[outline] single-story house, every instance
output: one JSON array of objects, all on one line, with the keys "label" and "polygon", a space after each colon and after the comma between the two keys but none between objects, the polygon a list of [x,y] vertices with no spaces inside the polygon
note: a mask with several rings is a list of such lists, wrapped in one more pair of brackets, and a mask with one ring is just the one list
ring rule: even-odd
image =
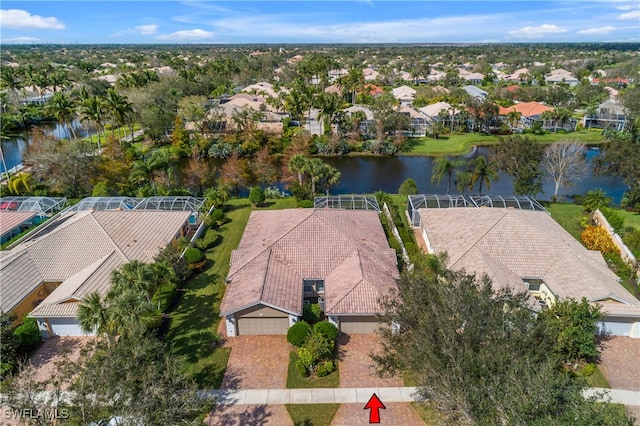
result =
[{"label": "single-story house", "polygon": [[122,264],[134,260],[152,262],[156,254],[176,239],[186,235],[190,228],[191,211],[141,210],[84,210],[65,212],[59,217],[42,226],[31,239],[8,251],[0,252],[1,299],[0,308],[6,312],[15,312],[20,319],[27,314],[36,318],[44,336],[76,336],[83,335],[76,317],[78,305],[85,296],[95,290],[104,295],[109,289],[111,272]]},{"label": "single-story house", "polygon": [[405,85],[392,89],[392,93],[395,98],[399,101],[401,105],[409,105],[413,103],[414,97],[416,93],[416,90],[408,86]]},{"label": "single-story house", "polygon": [[0,210],[0,244],[3,244],[35,224],[36,220],[37,220],[35,212],[25,211],[24,212],[14,211]]},{"label": "single-story house", "polygon": [[541,309],[568,298],[580,300],[584,297],[591,303],[601,305],[604,316],[600,330],[615,335],[640,338],[640,302],[619,283],[619,279],[608,267],[600,252],[588,250],[561,227],[546,211],[496,207],[452,207],[448,208],[417,208],[419,217],[418,226],[429,253],[447,252],[450,267],[472,273],[488,275],[496,288],[508,287],[518,292],[527,290],[534,300],[533,308]]},{"label": "single-story house", "polygon": [[499,116],[504,118],[508,116],[511,111],[519,112],[521,116],[519,125],[515,125],[514,127],[530,128],[535,121],[542,120],[542,114],[547,111],[553,111],[554,108],[538,102],[533,101],[531,102],[519,102],[507,108],[499,107]]},{"label": "single-story house", "polygon": [[462,89],[466,91],[469,95],[472,98],[478,100],[485,100],[489,93],[473,85],[467,85],[462,87]]},{"label": "single-story house", "polygon": [[625,129],[627,121],[627,112],[622,104],[620,104],[617,100],[607,99],[607,100],[598,105],[597,115],[593,116],[585,115],[583,123],[586,128],[594,127],[608,129],[614,129],[618,131],[621,131]]},{"label": "single-story house", "polygon": [[378,299],[396,289],[399,276],[395,251],[389,246],[377,213],[370,210],[323,209],[292,209],[252,212],[237,249],[232,252],[230,269],[227,278],[227,287],[220,309],[220,315],[225,319],[227,336],[250,335],[285,335],[289,327],[298,321],[306,303],[318,303],[328,320],[344,332],[350,334],[373,333],[379,324],[376,314],[383,312]]}]

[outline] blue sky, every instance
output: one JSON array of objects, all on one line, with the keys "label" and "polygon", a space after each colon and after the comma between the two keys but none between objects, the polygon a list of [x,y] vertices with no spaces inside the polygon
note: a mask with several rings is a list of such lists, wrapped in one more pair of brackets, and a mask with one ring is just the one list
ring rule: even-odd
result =
[{"label": "blue sky", "polygon": [[463,42],[590,42],[623,41],[640,42],[640,2],[636,0],[526,1],[344,1],[156,1],[18,1],[2,0],[0,16],[0,43],[63,43],[67,44],[90,43],[394,43]]}]

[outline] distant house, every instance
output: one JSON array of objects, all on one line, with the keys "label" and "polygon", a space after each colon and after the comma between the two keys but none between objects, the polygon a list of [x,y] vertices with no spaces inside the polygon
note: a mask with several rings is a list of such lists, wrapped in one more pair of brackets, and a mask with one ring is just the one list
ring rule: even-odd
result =
[{"label": "distant house", "polygon": [[347,115],[351,116],[357,112],[362,112],[366,118],[358,123],[358,127],[361,133],[365,138],[375,136],[375,131],[373,123],[374,116],[373,112],[369,107],[362,105],[354,105],[343,110]]},{"label": "distant house", "polygon": [[416,93],[416,90],[408,86],[404,85],[393,89],[392,92],[393,96],[399,101],[401,105],[409,105],[413,103],[414,97]]},{"label": "distant house", "polygon": [[513,127],[526,128],[530,128],[534,122],[542,120],[542,114],[547,111],[553,111],[553,108],[538,102],[519,102],[507,108],[501,107],[499,109],[499,116],[503,117],[503,119],[508,116],[510,112],[514,111],[521,114],[520,123]]},{"label": "distant house", "polygon": [[363,69],[364,80],[367,82],[375,81],[380,76],[379,72],[373,69],[369,68],[364,68],[366,69]]},{"label": "distant house", "polygon": [[579,84],[579,80],[573,76],[570,72],[563,69],[557,69],[551,71],[551,73],[545,76],[545,82],[552,84],[565,83],[572,87],[573,87]]},{"label": "distant house", "polygon": [[488,96],[488,92],[484,91],[484,90],[472,85],[467,85],[462,87],[462,89],[466,91],[473,99],[480,100],[484,100]]},{"label": "distant house", "polygon": [[481,85],[485,77],[483,74],[479,73],[469,73],[459,76],[467,83],[471,85]]},{"label": "distant house", "polygon": [[0,252],[0,267],[2,298],[0,302],[3,312],[15,312],[21,319],[26,313],[37,319],[43,336],[78,336],[83,335],[76,317],[79,304],[90,292],[97,291],[103,296],[109,290],[111,272],[126,262],[133,260],[152,262],[155,255],[173,241],[187,234],[190,229],[190,220],[194,211],[146,210],[94,210],[70,211],[44,226],[33,238],[9,251]]},{"label": "distant house", "polygon": [[426,116],[409,105],[400,105],[399,112],[409,117],[410,121],[410,130],[404,132],[404,136],[411,137],[422,137],[426,136],[427,126],[428,128],[428,122]]},{"label": "distant house", "polygon": [[516,292],[528,292],[533,309],[540,310],[569,298],[580,300],[584,297],[591,303],[602,306],[604,318],[600,326],[602,331],[614,335],[640,338],[640,302],[621,285],[618,278],[608,267],[600,252],[588,250],[561,227],[547,212],[497,207],[483,208],[453,207],[449,208],[422,208],[417,210],[418,216],[417,225],[429,253],[448,253],[449,267],[466,270],[471,273],[488,275],[496,289],[509,288]]},{"label": "distant house", "polygon": [[225,319],[227,336],[258,335],[285,335],[290,326],[299,321],[305,303],[318,303],[328,320],[344,332],[350,334],[373,333],[379,324],[376,314],[383,312],[378,299],[397,289],[398,272],[395,251],[390,248],[376,212],[369,210],[309,209],[289,209],[270,211],[252,211],[238,247],[232,254],[226,289],[219,313]]},{"label": "distant house", "polygon": [[613,99],[609,99],[599,104],[596,116],[591,116],[585,115],[583,122],[584,126],[588,128],[593,127],[621,131],[625,129],[627,122],[627,116],[625,108],[620,103]]}]

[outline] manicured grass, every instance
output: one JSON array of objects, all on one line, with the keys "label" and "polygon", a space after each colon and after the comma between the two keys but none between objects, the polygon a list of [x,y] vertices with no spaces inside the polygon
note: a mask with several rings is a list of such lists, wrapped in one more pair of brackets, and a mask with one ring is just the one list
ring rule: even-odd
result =
[{"label": "manicured grass", "polygon": [[[252,209],[247,199],[229,200],[227,213],[228,221],[217,230],[220,234],[218,245],[208,250],[205,254],[209,264],[205,270],[191,278],[179,292],[180,298],[174,310],[170,313],[171,317],[166,339],[173,345],[173,351],[183,362],[185,373],[194,378],[201,388],[220,388],[230,352],[228,348],[217,347],[218,336],[217,331],[220,320],[219,313],[219,306],[225,291],[225,278],[228,272],[231,252],[237,247]],[[284,199],[266,202],[264,208],[275,209],[295,207],[295,199]]]},{"label": "manicured grass", "polygon": [[433,404],[428,402],[424,403],[419,403],[414,402],[409,403],[416,413],[425,424],[431,426],[444,426],[453,425],[441,412],[437,410]]},{"label": "manicured grass", "polygon": [[338,368],[327,376],[315,378],[310,378],[302,377],[297,371],[295,366],[298,356],[295,351],[291,351],[289,357],[289,361],[287,373],[287,380],[286,387],[291,389],[300,388],[335,388],[339,386],[339,370]]},{"label": "manicured grass", "polygon": [[624,223],[625,227],[632,227],[640,230],[640,213],[635,212],[627,211],[623,209],[615,209],[615,211],[621,215],[624,219]]},{"label": "manicured grass", "polygon": [[[406,155],[459,155],[469,153],[473,146],[481,146],[497,144],[500,136],[488,135],[484,135],[477,133],[464,133],[462,134],[444,135],[440,136],[437,140],[432,138],[417,138],[413,139],[408,142],[408,148],[401,154]],[[536,140],[542,143],[548,144],[562,140],[577,140],[589,144],[599,144],[605,142],[600,132],[584,130],[568,133],[550,133],[542,135],[538,135],[526,134],[522,135]]]},{"label": "manicured grass", "polygon": [[575,238],[579,241],[581,241],[580,236],[582,229],[580,225],[580,217],[582,216],[584,209],[581,205],[560,203],[553,203],[545,207],[551,214],[554,220],[555,220]]},{"label": "manicured grass", "polygon": [[341,404],[287,404],[286,408],[295,426],[329,426],[338,409]]},{"label": "manicured grass", "polygon": [[585,377],[586,383],[587,381],[588,386],[592,387],[605,388],[611,388],[609,383],[600,370],[596,368],[593,374]]}]

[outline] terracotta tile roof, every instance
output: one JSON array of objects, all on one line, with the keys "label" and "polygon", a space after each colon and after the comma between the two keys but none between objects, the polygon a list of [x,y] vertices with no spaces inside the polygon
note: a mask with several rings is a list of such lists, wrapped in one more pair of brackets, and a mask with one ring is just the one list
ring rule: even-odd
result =
[{"label": "terracotta tile roof", "polygon": [[536,102],[521,102],[507,108],[501,107],[499,109],[499,115],[504,116],[508,115],[512,111],[516,111],[521,113],[523,117],[532,117],[541,115],[546,111],[551,111],[555,109],[549,106]]},{"label": "terracotta tile roof", "polygon": [[303,279],[324,279],[326,312],[330,314],[372,314],[379,311],[377,303],[378,297],[396,287],[396,280],[399,276],[394,250],[389,247],[377,214],[371,211],[324,209],[289,209],[273,211],[256,211],[252,212],[237,250],[232,253],[228,287],[220,309],[222,316],[262,302],[292,314],[301,314],[303,299]]},{"label": "terracotta tile roof", "polygon": [[573,298],[578,300],[585,296],[591,302],[612,299],[616,301],[608,305],[609,312],[616,313],[616,305],[625,312],[631,310],[640,317],[640,302],[618,283],[618,278],[609,269],[599,253],[587,250],[545,212],[512,209],[490,208],[450,208],[446,209],[419,209],[422,226],[426,231],[431,245],[436,252],[447,251],[451,267],[464,269],[470,272],[485,273],[493,279],[497,288],[507,286],[520,291],[524,290],[521,277],[542,278],[550,289],[561,298]]},{"label": "terracotta tile roof", "polygon": [[59,289],[51,293],[42,303],[53,304],[73,297],[80,298],[94,290],[105,292],[108,287],[110,271],[122,263],[133,259],[150,263],[154,256],[172,240],[188,220],[190,211],[134,211],[85,211],[73,212],[58,219],[60,225],[30,241],[0,255],[0,274],[2,278],[0,290],[2,310],[11,311],[43,282],[61,282]]},{"label": "terracotta tile roof", "polygon": [[12,211],[0,210],[0,235],[3,235],[8,232],[18,227],[23,223],[27,221],[37,214],[34,212],[22,212]]}]

